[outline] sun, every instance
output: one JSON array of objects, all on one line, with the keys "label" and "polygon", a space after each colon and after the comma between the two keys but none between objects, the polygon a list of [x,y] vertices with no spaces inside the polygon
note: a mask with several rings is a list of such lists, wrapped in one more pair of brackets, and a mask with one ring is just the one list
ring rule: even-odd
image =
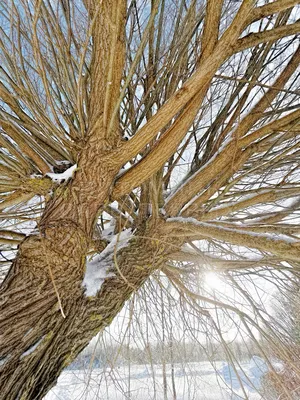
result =
[{"label": "sun", "polygon": [[217,273],[213,272],[209,271],[211,272],[206,272],[204,278],[205,286],[206,284],[207,288],[220,291],[224,288],[224,283],[221,279]]}]

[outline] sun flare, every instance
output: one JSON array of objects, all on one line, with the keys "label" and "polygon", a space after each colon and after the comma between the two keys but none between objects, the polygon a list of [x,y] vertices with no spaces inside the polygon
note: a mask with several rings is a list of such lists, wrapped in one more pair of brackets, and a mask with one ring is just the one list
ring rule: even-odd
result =
[{"label": "sun flare", "polygon": [[222,290],[224,286],[224,282],[221,279],[217,273],[213,272],[206,272],[205,275],[205,284],[208,288],[221,291]]}]

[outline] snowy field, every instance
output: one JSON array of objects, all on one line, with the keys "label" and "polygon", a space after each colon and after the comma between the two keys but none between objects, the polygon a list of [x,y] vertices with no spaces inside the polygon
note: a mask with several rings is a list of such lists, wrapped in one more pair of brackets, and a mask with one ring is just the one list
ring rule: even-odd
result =
[{"label": "snowy field", "polygon": [[[128,366],[115,367],[114,369],[72,370],[64,371],[60,377],[57,385],[43,400],[122,400],[128,399],[135,400],[164,400],[163,379],[163,373],[162,366],[154,365],[152,370],[150,366],[131,365],[129,374]],[[170,364],[166,366],[166,374],[168,390],[166,399],[173,400],[240,400],[244,399],[257,400],[264,398],[253,387],[255,380],[252,373],[258,368],[253,368],[253,363],[241,364],[246,375],[252,377],[251,382],[237,369],[239,376],[244,376],[244,393],[237,377],[225,363],[217,362],[212,366],[208,361],[200,363],[189,363],[184,366],[176,364],[174,368],[176,398],[173,394],[174,390],[172,384]],[[230,391],[233,387],[235,394]]]}]

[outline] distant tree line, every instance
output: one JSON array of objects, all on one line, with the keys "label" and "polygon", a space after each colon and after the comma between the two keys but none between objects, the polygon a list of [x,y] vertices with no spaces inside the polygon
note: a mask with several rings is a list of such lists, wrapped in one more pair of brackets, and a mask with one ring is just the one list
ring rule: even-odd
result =
[{"label": "distant tree line", "polygon": [[[175,363],[182,364],[190,362],[221,361],[226,361],[227,357],[224,349],[219,343],[211,344],[207,348],[206,344],[179,342],[175,341],[164,344],[159,342],[150,344],[143,348],[139,347],[133,347],[113,345],[104,346],[99,344],[96,348],[89,347],[84,350],[70,366],[71,369],[83,369],[89,367],[94,367],[107,368],[126,364],[128,363],[141,365],[146,364],[161,364],[165,363],[170,364]],[[243,361],[250,360],[253,355],[260,355],[254,342],[250,341],[245,342],[237,341],[228,343],[230,354],[238,361]]]}]

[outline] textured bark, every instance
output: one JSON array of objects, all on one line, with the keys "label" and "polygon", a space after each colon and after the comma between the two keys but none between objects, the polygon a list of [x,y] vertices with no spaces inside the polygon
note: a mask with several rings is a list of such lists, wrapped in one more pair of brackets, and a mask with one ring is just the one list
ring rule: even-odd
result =
[{"label": "textured bark", "polygon": [[[180,54],[192,52],[196,69],[192,65],[183,75],[189,76],[167,100],[162,96],[162,102],[150,119],[152,102],[146,114],[148,122],[139,128],[130,141],[121,143],[119,114],[121,80],[128,69],[124,67],[126,10],[126,0],[85,0],[90,20],[88,39],[91,54],[69,70],[72,45],[61,41],[62,53],[52,51],[59,69],[52,75],[51,65],[39,49],[38,28],[43,16],[42,1],[36,8],[28,7],[28,13],[33,19],[31,34],[25,36],[30,49],[40,67],[33,63],[32,70],[40,73],[41,97],[37,103],[27,96],[27,88],[21,84],[29,79],[16,60],[20,44],[7,47],[13,54],[8,60],[7,82],[10,90],[0,83],[0,99],[6,106],[1,128],[10,139],[0,138],[1,146],[7,149],[7,165],[1,162],[1,171],[5,171],[1,209],[24,203],[35,194],[46,195],[47,203],[36,232],[20,242],[16,259],[0,289],[0,400],[26,400],[41,399],[55,383],[60,373],[89,342],[92,337],[109,325],[131,294],[138,289],[155,269],[163,266],[168,258],[199,263],[194,253],[177,252],[184,241],[206,238],[244,247],[252,247],[286,260],[298,261],[300,253],[299,243],[254,235],[257,224],[245,230],[211,223],[202,221],[218,218],[257,203],[263,198],[258,194],[254,202],[248,197],[233,206],[214,208],[208,202],[254,154],[270,150],[278,139],[276,131],[286,130],[284,140],[296,137],[296,124],[299,116],[295,112],[261,127],[260,122],[267,118],[266,112],[298,67],[300,55],[299,49],[269,90],[242,120],[238,119],[233,139],[212,159],[211,146],[207,147],[210,159],[202,159],[204,167],[196,171],[169,197],[163,211],[162,181],[161,171],[170,158],[181,159],[180,147],[198,113],[211,82],[223,63],[236,53],[249,47],[299,32],[299,22],[284,26],[279,26],[240,37],[247,25],[261,17],[284,10],[297,3],[293,0],[281,0],[255,8],[255,0],[243,0],[229,27],[219,36],[220,21],[223,8],[220,0],[207,2],[200,54],[194,54],[191,46],[182,47],[184,36],[174,58],[171,49],[160,59],[153,55],[152,45],[155,25],[151,27],[149,43],[143,56],[149,53],[150,74],[145,83],[146,92],[161,97],[155,86],[163,93],[171,88],[158,85],[164,78],[160,71],[156,77],[152,70],[158,67],[162,70],[182,62]],[[122,201],[132,190],[141,185],[146,188],[134,206],[139,213],[130,221],[124,213],[122,224],[134,223],[134,234],[127,247],[122,248],[111,262],[112,277],[107,277],[97,295],[88,298],[82,285],[85,272],[86,256],[91,246],[95,223],[100,213],[115,199],[121,199],[118,205],[131,213],[132,205]],[[67,158],[70,152],[77,163],[77,169],[72,179],[56,188],[49,202],[50,179],[31,176],[32,170],[44,174],[60,160]],[[222,120],[208,140],[219,145],[232,127],[231,121],[223,132]],[[50,29],[44,30],[46,47],[57,47],[56,39],[64,36],[58,25],[54,30],[53,44],[46,33],[52,30],[52,17],[48,21]],[[65,73],[79,77],[65,94]],[[71,122],[70,135],[75,141],[67,147],[65,126],[60,121]],[[279,213],[260,220],[270,224],[282,220],[285,213]],[[122,166],[136,157],[136,163],[119,175]],[[48,108],[35,107],[48,102],[55,121],[50,123]],[[166,217],[180,215],[180,219],[164,222],[161,217],[162,211]],[[264,202],[283,198],[264,193]],[[178,162],[171,161],[168,175],[176,167]],[[170,63],[160,65],[168,52]],[[13,22],[17,7],[8,14]],[[131,119],[139,118],[139,112],[132,112]],[[142,46],[135,50],[136,55],[145,50]],[[69,2],[61,1],[65,12]],[[88,62],[88,67],[81,70],[82,62]],[[298,199],[290,210],[299,206]],[[37,94],[35,81],[32,94]],[[62,89],[62,97],[54,94]],[[55,108],[62,108],[56,117]],[[180,282],[174,278],[175,285],[180,287]],[[8,37],[15,38],[13,29]],[[13,218],[8,211],[5,219]],[[183,217],[198,217],[183,221]],[[222,266],[228,261],[219,260]],[[175,247],[177,254],[171,254]]]},{"label": "textured bark", "polygon": [[110,323],[134,289],[139,287],[150,273],[149,268],[135,268],[145,264],[153,265],[152,260],[145,261],[149,246],[133,243],[127,251],[121,251],[119,257],[122,274],[108,280],[96,298],[86,298],[82,285],[85,269],[85,261],[95,222],[100,209],[109,198],[115,176],[120,167],[119,157],[113,155],[115,150],[103,137],[101,129],[89,136],[78,162],[78,168],[73,179],[68,183],[58,189],[47,205],[40,222],[36,235],[29,236],[20,244],[17,257],[1,287],[0,298],[0,353],[2,361],[0,369],[0,399],[41,399],[54,384],[62,369],[69,364],[88,343],[93,336]]},{"label": "textured bark", "polygon": [[90,136],[85,148],[82,152],[74,179],[66,186],[59,189],[47,206],[41,220],[40,229],[44,230],[46,226],[54,225],[59,221],[71,221],[88,236],[91,236],[96,218],[100,209],[109,198],[113,185],[114,179],[120,167],[120,161],[116,154],[116,150],[105,140],[101,138],[103,130],[99,129],[97,133]]},{"label": "textured bark", "polygon": [[[112,123],[110,119],[118,99],[124,61],[124,45],[126,1],[119,0],[102,3],[91,3],[91,10],[93,45],[93,53],[91,65],[91,78],[92,88],[90,96],[88,127],[84,124],[81,117],[81,129],[85,137],[73,179],[57,188],[51,199],[47,204],[40,221],[36,234],[28,237],[20,244],[17,257],[0,289],[0,399],[41,399],[54,384],[62,369],[69,364],[88,343],[93,336],[111,322],[133,290],[139,287],[150,273],[149,267],[136,270],[136,266],[144,265],[143,260],[147,253],[134,251],[136,244],[133,243],[127,251],[122,251],[119,257],[122,274],[106,281],[97,297],[86,298],[82,285],[85,269],[85,260],[98,214],[109,200],[115,178],[123,163],[120,148],[119,122],[117,117]],[[109,131],[108,122],[111,126]]]},{"label": "textured bark", "polygon": [[[118,268],[112,267],[116,276],[107,278],[96,297],[86,297],[82,285],[87,245],[84,234],[74,225],[64,224],[46,229],[43,235],[32,236],[25,239],[21,245],[17,258],[1,289],[1,309],[0,329],[1,333],[0,352],[2,360],[0,371],[0,400],[29,399],[41,399],[55,383],[63,368],[70,364],[76,356],[89,342],[93,336],[110,324],[132,292],[140,287],[154,269],[160,266],[170,249],[157,246],[157,238],[163,236],[158,227],[146,227],[139,235],[145,237],[152,237],[152,240],[132,238],[127,247],[118,252]],[[59,294],[65,318],[63,318],[53,283],[53,279]]]}]

